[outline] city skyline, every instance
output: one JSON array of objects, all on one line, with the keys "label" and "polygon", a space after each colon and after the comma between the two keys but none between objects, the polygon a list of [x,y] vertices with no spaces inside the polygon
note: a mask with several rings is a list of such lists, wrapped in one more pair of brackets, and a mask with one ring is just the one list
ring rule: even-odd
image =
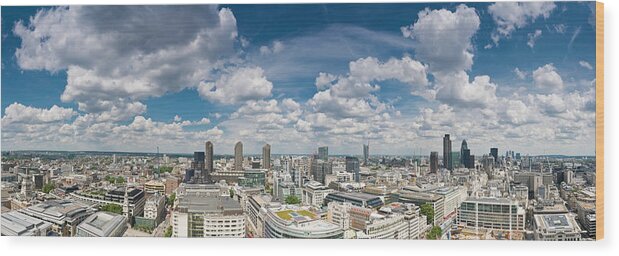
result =
[{"label": "city skyline", "polygon": [[[241,5],[157,6],[150,9],[166,19],[131,19],[144,11],[145,6],[2,7],[2,150],[134,151],[151,153],[157,145],[165,152],[189,153],[204,150],[204,141],[213,141],[215,154],[232,154],[236,141],[242,141],[245,152],[259,154],[266,143],[272,145],[272,153],[312,154],[319,146],[328,146],[332,154],[362,155],[362,145],[369,142],[371,155],[430,155],[431,151],[442,152],[441,137],[449,133],[454,152],[465,138],[471,154],[480,157],[496,146],[502,156],[507,149],[532,155],[595,155],[595,44],[592,3],[540,2],[536,3],[432,3],[361,5]],[[507,18],[508,10],[521,10],[521,16]],[[65,42],[81,45],[83,51],[64,51],[73,47]],[[129,31],[130,37],[114,36]],[[112,17],[113,23],[102,23]],[[115,31],[122,25],[126,31]],[[446,28],[429,32],[436,27]]]}]

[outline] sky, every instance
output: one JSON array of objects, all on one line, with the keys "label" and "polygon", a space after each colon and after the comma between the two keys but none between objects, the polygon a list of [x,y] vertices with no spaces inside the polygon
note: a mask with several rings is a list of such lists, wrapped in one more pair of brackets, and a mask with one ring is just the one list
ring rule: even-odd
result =
[{"label": "sky", "polygon": [[204,141],[213,141],[216,154],[231,154],[237,141],[243,141],[245,153],[259,153],[265,143],[271,144],[273,153],[313,154],[319,146],[329,146],[329,154],[362,154],[362,143],[369,143],[371,154],[411,155],[442,151],[442,135],[450,134],[456,151],[464,138],[474,155],[488,154],[490,147],[530,154],[595,155],[595,2],[501,2],[497,3],[465,3],[240,5],[2,7],[1,150],[84,150],[154,152],[158,145],[162,152],[185,153],[204,150]]}]

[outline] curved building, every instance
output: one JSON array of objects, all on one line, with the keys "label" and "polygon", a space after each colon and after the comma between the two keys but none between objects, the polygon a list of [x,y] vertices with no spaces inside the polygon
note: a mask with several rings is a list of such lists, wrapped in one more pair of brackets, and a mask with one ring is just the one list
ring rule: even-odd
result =
[{"label": "curved building", "polygon": [[269,238],[292,238],[315,239],[330,239],[343,238],[343,231],[339,226],[321,219],[314,213],[306,209],[292,206],[282,206],[281,208],[267,209],[264,222],[264,237]]}]

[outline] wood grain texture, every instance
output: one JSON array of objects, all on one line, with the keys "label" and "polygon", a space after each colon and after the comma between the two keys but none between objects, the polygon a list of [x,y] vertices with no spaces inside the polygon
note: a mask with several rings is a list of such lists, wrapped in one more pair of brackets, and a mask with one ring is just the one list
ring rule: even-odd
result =
[{"label": "wood grain texture", "polygon": [[600,240],[604,238],[604,8],[603,3],[597,1],[596,6],[596,170],[596,239]]}]

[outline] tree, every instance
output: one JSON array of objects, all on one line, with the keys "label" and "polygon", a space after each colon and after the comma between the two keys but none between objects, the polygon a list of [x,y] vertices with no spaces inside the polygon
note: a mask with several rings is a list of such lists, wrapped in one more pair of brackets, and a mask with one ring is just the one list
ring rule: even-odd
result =
[{"label": "tree", "polygon": [[234,191],[234,189],[232,188],[229,189],[230,198],[233,198],[235,194]]},{"label": "tree", "polygon": [[176,197],[176,195],[177,194],[173,193],[167,198],[167,204],[169,205],[173,205]]},{"label": "tree", "polygon": [[422,205],[420,211],[421,214],[427,216],[427,224],[430,224],[434,222],[434,209],[432,205],[428,203],[426,203]]},{"label": "tree", "polygon": [[125,177],[119,176],[117,176],[116,179],[116,183],[119,184],[124,184],[126,182],[124,178]]},{"label": "tree", "polygon": [[441,238],[442,234],[442,229],[438,226],[433,226],[428,234],[427,234],[426,238],[432,240],[436,240]]},{"label": "tree", "polygon": [[285,203],[288,204],[298,204],[300,203],[300,199],[297,197],[293,195],[290,195],[285,198]]},{"label": "tree", "polygon": [[172,235],[172,226],[168,226],[164,233],[164,237],[171,237]]},{"label": "tree", "polygon": [[52,190],[55,189],[55,185],[52,183],[48,183],[43,186],[42,190],[44,193],[48,193]]},{"label": "tree", "polygon": [[123,210],[121,206],[116,204],[107,204],[100,207],[101,210],[104,211],[120,214],[124,211]]},{"label": "tree", "polygon": [[173,168],[174,167],[166,166],[162,166],[159,168],[159,172],[162,173],[167,173],[165,172],[169,173],[172,172]]}]

